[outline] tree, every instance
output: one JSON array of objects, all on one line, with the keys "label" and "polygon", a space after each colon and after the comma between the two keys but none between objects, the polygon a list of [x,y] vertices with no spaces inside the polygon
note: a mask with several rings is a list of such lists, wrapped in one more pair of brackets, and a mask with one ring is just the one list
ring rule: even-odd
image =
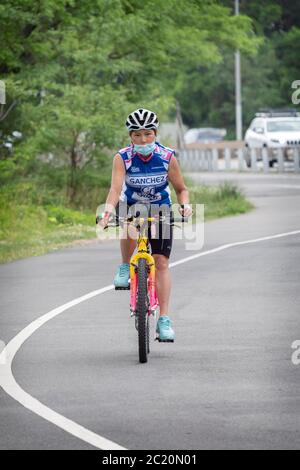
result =
[{"label": "tree", "polygon": [[[24,138],[15,153],[24,173],[34,171],[37,156],[41,154],[51,154],[53,163],[69,168],[69,194],[72,201],[76,194],[76,183],[82,167],[95,163],[105,148],[116,148],[125,135],[124,118],[134,107],[145,106],[156,109],[161,117],[166,115],[174,102],[174,96],[180,85],[186,81],[190,71],[211,64],[220,63],[224,46],[234,50],[238,45],[244,53],[253,53],[257,47],[257,42],[253,34],[251,21],[247,16],[233,17],[230,10],[214,0],[107,0],[42,0],[38,3],[31,0],[3,0],[0,9],[0,42],[6,46],[0,50],[0,77],[13,85],[10,90],[11,100],[15,100],[15,92],[18,83],[18,118]],[[16,116],[12,114],[9,124],[12,130],[16,124]]]},{"label": "tree", "polygon": [[[291,106],[292,82],[300,77],[298,54],[300,43],[300,31],[299,27],[300,9],[300,2],[293,2],[269,0],[262,2],[258,0],[240,0],[240,12],[253,20],[253,27],[260,42],[257,54],[248,55],[246,50],[242,55],[242,81],[243,115],[244,131],[248,126],[251,120],[259,109],[265,107],[286,107]],[[184,121],[191,127],[214,126],[227,128],[229,138],[235,138],[235,100],[234,77],[234,59],[232,47],[225,45],[222,49],[222,60],[218,63],[207,62],[207,66],[191,69],[187,75],[188,79],[182,82],[177,90],[177,96],[181,102]],[[233,11],[233,0],[223,0],[221,3]]]}]

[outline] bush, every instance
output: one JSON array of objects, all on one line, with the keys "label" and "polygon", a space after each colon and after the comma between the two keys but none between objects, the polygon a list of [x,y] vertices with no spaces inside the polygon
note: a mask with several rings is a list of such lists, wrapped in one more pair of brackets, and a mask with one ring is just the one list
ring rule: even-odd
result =
[{"label": "bush", "polygon": [[[228,182],[222,183],[217,186],[197,185],[191,180],[185,178],[187,184],[189,188],[190,196],[190,202],[193,204],[204,204],[205,208],[205,220],[210,220],[216,218],[238,214],[245,213],[252,209],[253,205],[246,199],[241,189],[237,185]],[[173,197],[173,201],[176,201],[176,197],[174,193]]]},{"label": "bush", "polygon": [[46,206],[46,210],[49,222],[54,223],[66,225],[75,225],[79,224],[86,225],[91,225],[94,220],[93,214],[88,214],[74,210],[61,206],[56,207],[54,206]]}]

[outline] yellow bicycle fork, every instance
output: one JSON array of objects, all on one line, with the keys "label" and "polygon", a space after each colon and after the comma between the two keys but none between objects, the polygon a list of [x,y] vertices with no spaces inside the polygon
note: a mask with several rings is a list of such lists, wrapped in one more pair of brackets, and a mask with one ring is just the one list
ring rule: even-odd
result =
[{"label": "yellow bicycle fork", "polygon": [[137,280],[137,276],[136,269],[138,266],[138,259],[146,259],[149,270],[148,277],[148,288],[150,308],[150,313],[155,314],[158,304],[155,282],[155,261],[152,255],[148,251],[148,237],[140,236],[137,243],[138,247],[138,252],[134,255],[132,257],[130,261],[130,307],[132,315],[134,315],[136,311],[137,287],[138,289]]}]

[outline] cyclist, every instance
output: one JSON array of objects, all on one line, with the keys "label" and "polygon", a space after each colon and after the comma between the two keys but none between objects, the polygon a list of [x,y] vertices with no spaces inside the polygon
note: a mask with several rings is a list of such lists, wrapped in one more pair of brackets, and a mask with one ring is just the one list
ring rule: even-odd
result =
[{"label": "cyclist", "polygon": [[[189,193],[185,185],[178,161],[175,156],[175,151],[162,145],[156,140],[159,123],[156,114],[149,110],[141,108],[134,111],[127,116],[126,124],[131,141],[130,145],[118,151],[114,158],[113,163],[111,187],[106,200],[105,211],[100,222],[101,226],[105,229],[111,213],[111,208],[115,208],[120,211],[120,205],[124,204],[128,207],[142,203],[148,205],[157,204],[171,207],[171,202],[169,182],[173,185],[180,208],[179,213],[186,218],[193,214],[189,202]],[[163,231],[159,229],[159,238],[155,237],[152,239],[149,231],[149,240],[156,267],[156,286],[160,310],[160,317],[157,323],[157,330],[160,340],[174,340],[175,335],[169,315],[169,303],[171,288],[171,282],[169,268],[169,259],[172,247],[172,227],[170,227],[168,237],[164,237]],[[126,236],[121,238],[121,244],[122,263],[118,268],[114,281],[116,287],[128,287],[130,276],[130,259],[136,247],[136,241],[127,231]]]}]

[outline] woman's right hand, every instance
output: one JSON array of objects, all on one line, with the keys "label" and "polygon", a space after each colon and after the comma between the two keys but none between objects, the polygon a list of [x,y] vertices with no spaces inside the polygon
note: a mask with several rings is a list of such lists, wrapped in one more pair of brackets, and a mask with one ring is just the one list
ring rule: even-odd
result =
[{"label": "woman's right hand", "polygon": [[98,226],[100,226],[104,231],[107,228],[110,215],[110,213],[106,212],[97,217],[97,222]]}]

